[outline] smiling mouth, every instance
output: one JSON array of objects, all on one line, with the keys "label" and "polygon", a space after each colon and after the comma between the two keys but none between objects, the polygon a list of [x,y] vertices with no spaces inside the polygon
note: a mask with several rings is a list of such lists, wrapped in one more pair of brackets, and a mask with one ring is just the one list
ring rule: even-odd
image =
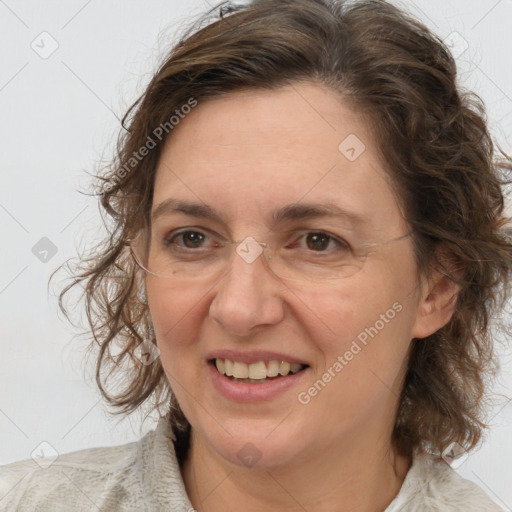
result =
[{"label": "smiling mouth", "polygon": [[266,382],[296,374],[306,369],[308,365],[275,360],[263,361],[247,364],[243,362],[217,358],[209,361],[216,368],[218,372],[234,382],[247,383],[253,384]]}]

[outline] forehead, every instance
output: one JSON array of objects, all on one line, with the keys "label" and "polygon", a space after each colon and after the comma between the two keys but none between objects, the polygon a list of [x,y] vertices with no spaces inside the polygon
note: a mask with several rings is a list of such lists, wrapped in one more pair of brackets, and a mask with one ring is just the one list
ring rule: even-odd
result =
[{"label": "forehead", "polygon": [[344,209],[376,222],[375,228],[385,224],[402,222],[398,206],[364,117],[344,104],[340,98],[331,91],[317,84],[304,83],[286,86],[272,91],[248,90],[201,102],[174,128],[166,143],[159,162],[155,182],[153,212],[165,199],[174,198],[205,203],[224,212],[226,217],[259,216],[291,203],[306,202],[335,204]]}]

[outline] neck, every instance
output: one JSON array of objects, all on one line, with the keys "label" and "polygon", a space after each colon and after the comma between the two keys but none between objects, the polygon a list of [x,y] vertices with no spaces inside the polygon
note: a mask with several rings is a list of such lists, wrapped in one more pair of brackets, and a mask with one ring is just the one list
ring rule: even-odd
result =
[{"label": "neck", "polygon": [[410,458],[397,455],[390,445],[377,448],[370,443],[346,443],[341,450],[328,449],[314,455],[310,453],[298,455],[292,465],[263,468],[236,466],[219,456],[202,437],[192,430],[190,450],[182,468],[183,479],[192,504],[198,512],[218,512],[228,510],[243,510],[247,512],[266,510],[280,510],[284,512],[311,510],[316,512],[333,511],[383,512],[399,491],[412,462]]}]

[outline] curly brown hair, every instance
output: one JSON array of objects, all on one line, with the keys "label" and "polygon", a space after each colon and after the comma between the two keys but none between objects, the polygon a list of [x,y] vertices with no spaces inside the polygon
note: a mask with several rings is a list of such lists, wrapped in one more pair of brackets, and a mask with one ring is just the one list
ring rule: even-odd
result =
[{"label": "curly brown hair", "polygon": [[[144,92],[124,116],[114,161],[95,177],[100,204],[112,224],[108,236],[79,261],[71,283],[60,292],[59,305],[69,319],[63,300],[69,289],[83,282],[87,316],[92,335],[91,347],[97,347],[96,380],[102,394],[118,413],[129,413],[144,405],[161,412],[165,410],[175,429],[190,428],[172,394],[159,359],[150,365],[142,364],[133,352],[142,341],[156,344],[144,289],[144,276],[130,255],[129,242],[149,220],[155,174],[161,151],[174,126],[193,105],[243,88],[270,89],[303,81],[318,83],[337,93],[343,101],[369,116],[372,131],[404,214],[411,227],[418,271],[425,274],[442,263],[435,257],[442,248],[456,264],[443,272],[460,286],[455,312],[447,325],[425,339],[413,339],[405,382],[399,401],[392,441],[400,454],[411,455],[414,448],[440,453],[454,440],[467,450],[474,448],[483,435],[487,379],[499,369],[490,321],[505,307],[512,264],[512,246],[504,210],[503,186],[512,167],[510,158],[494,158],[494,146],[487,127],[484,104],[476,94],[462,90],[456,83],[456,63],[444,43],[421,23],[389,3],[378,0],[256,0],[242,7],[223,3],[202,16],[184,35],[166,56]],[[116,391],[107,388],[115,381]]]}]

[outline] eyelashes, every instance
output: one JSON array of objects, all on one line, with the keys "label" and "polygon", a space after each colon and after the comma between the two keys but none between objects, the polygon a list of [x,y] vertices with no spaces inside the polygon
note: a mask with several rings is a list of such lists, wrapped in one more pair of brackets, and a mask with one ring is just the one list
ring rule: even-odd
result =
[{"label": "eyelashes", "polygon": [[[321,230],[310,230],[296,230],[290,238],[293,241],[286,244],[286,249],[303,249],[310,252],[319,254],[330,253],[334,251],[346,251],[351,249],[350,245],[343,239]],[[164,248],[179,252],[196,252],[224,246],[226,242],[217,242],[211,237],[203,231],[196,229],[182,229],[173,231],[166,236],[163,241]]]}]

